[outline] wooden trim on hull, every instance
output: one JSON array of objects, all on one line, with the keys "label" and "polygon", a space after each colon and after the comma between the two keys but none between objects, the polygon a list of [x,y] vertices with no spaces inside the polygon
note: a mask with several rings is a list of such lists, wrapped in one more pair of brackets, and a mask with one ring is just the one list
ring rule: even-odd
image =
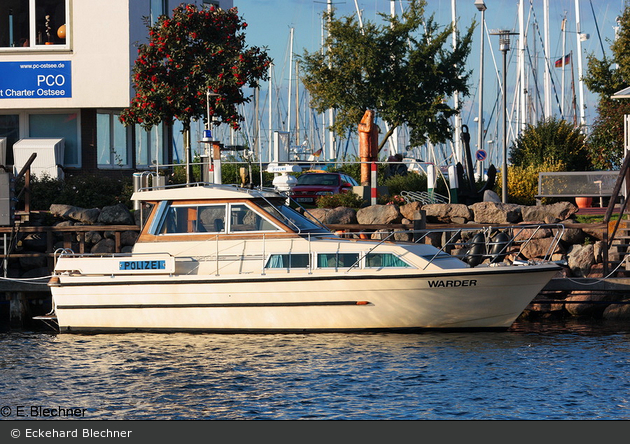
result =
[{"label": "wooden trim on hull", "polygon": [[178,308],[245,308],[250,307],[254,308],[275,307],[302,307],[325,306],[362,306],[373,305],[366,301],[326,301],[322,302],[283,302],[275,303],[271,302],[265,303],[212,303],[190,304],[139,304],[85,305],[58,305],[56,308],[60,310],[91,309],[146,309],[165,308],[169,309]]}]

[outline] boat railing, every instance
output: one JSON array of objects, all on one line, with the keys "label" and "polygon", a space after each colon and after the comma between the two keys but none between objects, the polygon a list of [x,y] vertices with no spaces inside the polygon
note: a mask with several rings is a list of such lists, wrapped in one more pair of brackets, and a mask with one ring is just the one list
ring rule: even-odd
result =
[{"label": "boat railing", "polygon": [[[485,262],[494,266],[521,265],[531,262],[551,262],[565,231],[565,227],[561,224],[472,227],[444,227],[420,230],[403,230],[393,229],[386,232],[382,231],[320,234],[312,235],[308,233],[301,237],[306,240],[307,250],[293,253],[291,249],[281,254],[309,254],[308,273],[312,273],[317,262],[312,254],[321,249],[312,247],[312,243],[327,239],[351,238],[356,242],[358,257],[350,266],[339,266],[337,271],[348,273],[355,269],[360,269],[362,263],[368,255],[377,251],[384,245],[393,243],[408,244],[431,244],[437,248],[427,260],[424,270],[446,253],[461,260],[473,267]],[[230,260],[250,260],[257,256],[261,262],[261,276],[269,272],[267,261],[272,253],[278,254],[277,243],[283,236],[275,233],[271,238],[263,234],[260,239],[260,248],[257,253],[237,255],[229,254]],[[227,256],[221,252],[221,238],[218,234],[205,241],[213,245],[209,249],[212,253],[203,256],[201,262],[210,263],[215,262],[211,272],[220,277],[222,265]],[[55,265],[60,257],[94,257],[118,259],[124,257],[139,256],[143,253],[106,253],[101,254],[83,253],[75,253],[67,248],[55,250],[54,257]],[[523,249],[538,239],[548,239],[543,245],[544,252],[534,260],[521,255]],[[290,258],[286,266],[281,267],[288,272],[293,268],[299,268],[303,271],[304,267],[292,267]],[[499,232],[507,235],[502,242],[495,242],[495,237]],[[469,257],[479,256],[476,263],[470,261]],[[295,239],[295,234],[287,234],[287,238]],[[256,240],[249,238],[242,241],[249,243]],[[399,240],[404,234],[409,240]],[[195,259],[201,259],[198,255]]]}]

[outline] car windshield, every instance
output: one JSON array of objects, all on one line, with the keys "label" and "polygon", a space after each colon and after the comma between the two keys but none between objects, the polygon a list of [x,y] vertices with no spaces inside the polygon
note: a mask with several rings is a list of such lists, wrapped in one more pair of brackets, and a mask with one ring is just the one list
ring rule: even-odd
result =
[{"label": "car windshield", "polygon": [[335,174],[317,173],[319,174],[306,174],[302,175],[297,178],[297,185],[316,185],[335,186],[339,184],[339,176]]}]

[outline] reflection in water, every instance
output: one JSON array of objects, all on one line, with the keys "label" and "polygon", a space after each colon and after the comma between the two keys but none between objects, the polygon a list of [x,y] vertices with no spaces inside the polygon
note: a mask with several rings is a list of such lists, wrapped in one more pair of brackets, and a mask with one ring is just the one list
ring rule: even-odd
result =
[{"label": "reflection in water", "polygon": [[627,419],[630,387],[628,326],[575,323],[525,323],[515,325],[510,332],[390,334],[314,334],[264,335],[173,334],[81,335],[54,335],[31,333],[11,333],[0,336],[1,394],[14,405],[87,408],[86,418],[93,419],[599,419]]}]

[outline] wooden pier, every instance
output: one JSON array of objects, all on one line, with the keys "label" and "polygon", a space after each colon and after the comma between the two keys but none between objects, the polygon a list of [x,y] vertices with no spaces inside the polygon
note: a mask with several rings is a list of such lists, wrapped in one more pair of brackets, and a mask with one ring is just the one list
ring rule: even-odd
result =
[{"label": "wooden pier", "polygon": [[[86,243],[86,233],[94,231],[112,233],[116,253],[122,250],[121,235],[124,231],[139,231],[140,227],[136,225],[77,225],[66,227],[32,226],[0,227],[0,239],[5,238],[0,243],[5,245],[5,249],[1,253],[4,274],[0,278],[0,332],[16,328],[38,327],[38,323],[32,320],[33,316],[40,316],[49,313],[52,309],[52,301],[50,289],[47,285],[50,276],[26,279],[7,276],[6,271],[9,260],[24,258],[43,257],[47,259],[48,270],[52,273],[54,262],[55,248],[59,247],[72,249],[78,253],[89,253]],[[17,236],[21,239],[30,235],[38,236],[43,246],[41,251],[15,252],[9,252],[6,246],[7,238]],[[62,239],[61,244],[55,241],[58,237]]]}]

